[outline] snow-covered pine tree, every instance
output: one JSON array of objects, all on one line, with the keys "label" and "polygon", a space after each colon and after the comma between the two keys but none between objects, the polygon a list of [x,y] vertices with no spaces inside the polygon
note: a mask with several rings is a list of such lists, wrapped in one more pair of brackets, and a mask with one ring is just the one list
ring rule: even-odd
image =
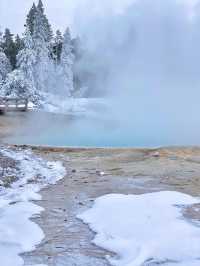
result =
[{"label": "snow-covered pine tree", "polygon": [[15,38],[15,44],[16,54],[18,54],[20,50],[22,50],[24,47],[24,45],[23,41],[18,34],[17,34]]},{"label": "snow-covered pine tree", "polygon": [[43,17],[40,9],[37,9],[37,11],[35,15],[34,26],[33,34],[32,39],[33,37],[34,50],[36,54],[36,61],[35,74],[37,78],[35,80],[35,84],[37,91],[47,91],[48,87],[49,73],[50,68],[51,70],[51,62],[49,56],[49,52],[48,45],[49,45],[46,41],[46,31],[45,26],[43,22]]},{"label": "snow-covered pine tree", "polygon": [[27,16],[26,22],[26,26],[29,30],[32,36],[34,32],[34,28],[35,18],[38,10],[41,16],[41,20],[43,20],[43,25],[46,33],[45,34],[45,40],[46,42],[50,42],[52,40],[53,36],[53,32],[50,24],[44,12],[45,12],[43,4],[41,0],[39,0],[37,7],[34,2]]},{"label": "snow-covered pine tree", "polygon": [[47,17],[46,16],[44,12],[44,6],[42,0],[39,0],[37,7],[37,10],[40,12],[42,20],[43,20],[43,24],[45,31],[46,35],[45,33],[45,41],[49,43],[50,43],[51,39],[52,41],[53,36],[53,32],[50,24]]},{"label": "snow-covered pine tree", "polygon": [[37,8],[41,11],[42,15],[44,12],[44,6],[42,1],[40,0],[38,2]]},{"label": "snow-covered pine tree", "polygon": [[60,62],[62,49],[63,41],[63,37],[61,32],[59,31],[61,30],[57,30],[56,33],[55,38],[54,36],[53,47],[53,59],[55,60],[56,64],[59,64]]},{"label": "snow-covered pine tree", "polygon": [[67,93],[69,97],[72,97],[73,95],[74,90],[73,79],[73,70],[74,60],[74,56],[72,52],[73,46],[72,48],[71,40],[71,36],[69,28],[65,31],[62,49],[61,58],[61,64],[60,64],[62,75],[63,84],[64,88],[62,89],[66,90]]},{"label": "snow-covered pine tree", "polygon": [[0,49],[0,88],[2,84],[4,80],[5,80],[8,73],[11,72],[12,68],[11,69],[11,65],[9,61],[9,60],[1,48]]},{"label": "snow-covered pine tree", "polygon": [[34,25],[35,16],[37,9],[35,3],[34,2],[27,16],[26,23],[26,29],[27,27],[30,32],[32,36],[33,33],[34,27]]},{"label": "snow-covered pine tree", "polygon": [[1,30],[1,27],[0,29],[0,47],[3,48],[3,34]]},{"label": "snow-covered pine tree", "polygon": [[28,80],[25,78],[23,72],[20,70],[15,70],[13,71],[7,75],[7,77],[1,89],[1,95],[3,96],[24,98],[28,99],[34,102],[35,100],[36,102],[35,95],[32,95],[31,91],[32,87]]},{"label": "snow-covered pine tree", "polygon": [[24,48],[18,53],[17,58],[17,65],[19,70],[23,73],[24,77],[24,79],[26,79],[29,84],[28,88],[29,90],[28,94],[30,95],[28,96],[35,100],[39,100],[39,97],[40,91],[37,91],[35,85],[35,81],[36,77],[35,75],[36,69],[35,71],[36,65],[36,53],[34,49],[34,45],[32,37],[29,30],[28,31],[28,27],[25,32],[23,41],[24,45]]},{"label": "snow-covered pine tree", "polygon": [[5,30],[5,32],[3,36],[3,40],[2,47],[4,52],[10,61],[11,64],[13,69],[17,68],[16,67],[16,49],[15,44],[13,39],[13,35],[7,27]]}]

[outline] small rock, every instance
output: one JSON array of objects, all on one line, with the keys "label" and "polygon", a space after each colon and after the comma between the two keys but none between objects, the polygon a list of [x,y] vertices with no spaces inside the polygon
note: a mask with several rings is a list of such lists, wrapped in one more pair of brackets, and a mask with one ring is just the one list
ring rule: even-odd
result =
[{"label": "small rock", "polygon": [[64,249],[64,247],[58,246],[57,245],[56,249]]},{"label": "small rock", "polygon": [[160,157],[160,153],[158,152],[156,152],[151,155],[156,158]]},{"label": "small rock", "polygon": [[100,176],[104,176],[105,174],[105,172],[97,170],[96,173],[97,174]]},{"label": "small rock", "polygon": [[15,202],[10,202],[9,205],[14,205],[18,203],[17,201],[13,201]]}]

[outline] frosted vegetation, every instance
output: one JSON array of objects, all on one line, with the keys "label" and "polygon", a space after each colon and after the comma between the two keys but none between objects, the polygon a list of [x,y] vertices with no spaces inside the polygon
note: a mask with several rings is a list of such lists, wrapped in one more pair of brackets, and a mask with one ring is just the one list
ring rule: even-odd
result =
[{"label": "frosted vegetation", "polygon": [[36,7],[35,2],[27,16],[25,27],[25,31],[22,37],[18,35],[14,38],[9,29],[6,29],[4,34],[0,32],[0,96],[17,97],[27,98],[37,106],[43,108],[46,102],[64,100],[68,98],[85,96],[87,90],[80,78],[80,74],[75,73],[75,69],[80,57],[81,44],[79,38],[72,39],[69,27],[66,30],[64,35],[57,29],[55,36],[52,30],[51,26],[46,16],[43,4],[41,0],[39,1]]}]

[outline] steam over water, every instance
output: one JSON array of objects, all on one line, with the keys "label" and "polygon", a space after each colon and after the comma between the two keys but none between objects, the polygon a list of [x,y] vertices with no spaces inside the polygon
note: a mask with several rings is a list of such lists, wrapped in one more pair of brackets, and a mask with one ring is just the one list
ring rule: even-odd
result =
[{"label": "steam over water", "polygon": [[[94,93],[102,92],[110,99],[111,113],[114,121],[117,121],[119,129],[118,141],[136,145],[145,145],[186,144],[199,144],[200,140],[200,2],[185,0],[137,0],[135,1],[127,1],[123,8],[119,8],[113,3],[108,8],[108,4],[98,6],[99,1],[94,1],[94,5],[90,9],[90,13],[87,17],[83,7],[80,12],[79,17],[78,29],[85,38],[85,48],[93,60],[88,60],[88,67],[92,66],[96,69],[97,79],[94,88]],[[113,139],[117,135],[113,134]]]},{"label": "steam over water", "polygon": [[[129,117],[131,123],[125,125],[118,120],[114,120],[113,117],[107,117],[107,112],[102,118],[102,111],[99,115],[93,116],[70,116],[35,112],[31,113],[22,113],[17,114],[17,117],[11,115],[4,117],[6,125],[9,120],[9,125],[8,127],[10,134],[4,138],[0,138],[4,143],[23,144],[58,146],[91,147],[150,147],[174,145],[200,145],[199,132],[193,131],[192,139],[190,129],[186,127],[185,131],[179,130],[168,123],[164,120],[158,124],[148,120],[144,123],[133,117]],[[51,125],[51,127],[47,127],[47,125]]]},{"label": "steam over water", "polygon": [[[104,98],[108,108],[94,109],[94,117],[87,113],[83,116],[53,118],[39,118],[36,123],[34,116],[30,119],[22,138],[18,137],[19,142],[39,144],[74,146],[149,146],[172,145],[200,145],[200,1],[184,0],[141,0],[113,1],[86,0],[81,4],[77,5],[75,16],[75,30],[80,34],[85,55],[80,63],[80,70],[94,73],[94,77],[91,83],[91,96]],[[34,126],[38,123],[42,125],[42,129],[37,131]],[[36,132],[31,135],[27,132]]]}]

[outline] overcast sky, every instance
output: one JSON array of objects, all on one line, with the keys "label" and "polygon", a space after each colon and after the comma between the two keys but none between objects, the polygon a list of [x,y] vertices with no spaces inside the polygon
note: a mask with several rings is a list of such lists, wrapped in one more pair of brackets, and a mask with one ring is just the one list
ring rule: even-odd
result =
[{"label": "overcast sky", "polygon": [[[137,0],[43,0],[45,7],[46,13],[54,29],[60,28],[63,31],[68,25],[73,27],[74,23],[74,19],[76,16],[76,25],[77,23],[77,17],[84,14],[86,20],[88,16],[96,14],[106,14],[109,12],[122,12],[124,8],[128,7],[132,3]],[[34,0],[0,0],[0,26],[3,30],[5,27],[9,28],[15,33],[23,32],[24,28],[23,27],[26,15],[32,4]],[[35,0],[36,3],[39,0]]]},{"label": "overcast sky", "polygon": [[[3,28],[8,27],[14,32],[22,32],[25,19],[27,13],[31,6],[32,6],[33,0],[0,0],[0,26]],[[63,30],[67,26],[72,24],[73,22],[74,9],[78,1],[79,0],[43,0],[48,16],[54,28],[60,28]]]},{"label": "overcast sky", "polygon": [[[55,29],[60,28],[58,29],[64,30],[68,25],[73,27],[74,16],[77,9],[83,8],[87,15],[91,5],[94,9],[99,10],[110,9],[114,8],[116,10],[121,10],[123,6],[125,6],[129,3],[135,0],[109,0],[111,1],[103,0],[46,0],[42,0],[45,6],[46,12],[51,23]],[[0,25],[3,30],[6,27],[10,28],[14,32],[23,32],[23,27],[26,15],[31,6],[32,6],[33,0],[0,0]]]},{"label": "overcast sky", "polygon": [[[73,27],[75,14],[79,14],[83,15],[84,12],[85,17],[95,13],[108,14],[108,12],[120,12],[130,4],[138,0],[43,0],[46,10],[46,12],[54,29],[60,28],[58,29],[64,30],[68,25]],[[23,32],[23,27],[26,15],[32,4],[34,0],[0,0],[0,25],[3,29],[6,27],[10,28],[14,33],[19,32]],[[192,3],[198,0],[176,0],[179,1],[187,1],[188,3]],[[76,25],[77,23],[77,17],[76,19]],[[166,1],[168,0],[161,0]]]}]

